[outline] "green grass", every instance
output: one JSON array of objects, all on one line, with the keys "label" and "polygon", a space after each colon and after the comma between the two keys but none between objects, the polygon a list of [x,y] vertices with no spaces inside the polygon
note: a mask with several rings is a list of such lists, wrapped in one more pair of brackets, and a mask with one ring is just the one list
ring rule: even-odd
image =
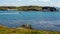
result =
[{"label": "green grass", "polygon": [[0,34],[60,34],[60,32],[51,31],[47,31],[39,30],[34,30],[22,28],[9,28],[1,26],[0,27]]}]

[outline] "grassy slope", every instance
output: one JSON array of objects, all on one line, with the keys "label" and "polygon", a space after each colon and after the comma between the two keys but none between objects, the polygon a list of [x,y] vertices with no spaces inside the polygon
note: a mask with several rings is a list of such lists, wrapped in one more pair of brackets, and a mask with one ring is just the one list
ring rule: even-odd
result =
[{"label": "grassy slope", "polygon": [[23,28],[9,28],[1,26],[0,27],[0,34],[60,34],[60,32],[56,32],[48,31],[36,30],[27,29]]}]

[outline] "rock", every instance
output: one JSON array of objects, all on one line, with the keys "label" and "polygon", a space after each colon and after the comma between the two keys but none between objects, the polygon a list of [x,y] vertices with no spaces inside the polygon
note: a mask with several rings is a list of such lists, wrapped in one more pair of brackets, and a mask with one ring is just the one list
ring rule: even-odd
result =
[{"label": "rock", "polygon": [[31,25],[27,24],[23,24],[21,27],[28,29],[33,29]]}]

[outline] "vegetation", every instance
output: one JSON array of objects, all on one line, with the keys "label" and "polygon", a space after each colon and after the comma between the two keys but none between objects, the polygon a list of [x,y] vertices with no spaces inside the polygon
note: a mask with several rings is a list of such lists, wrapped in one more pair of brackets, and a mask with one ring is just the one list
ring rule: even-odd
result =
[{"label": "vegetation", "polygon": [[18,7],[10,6],[0,6],[0,10],[14,10],[25,11],[56,11],[58,10],[54,7],[48,7],[36,6],[22,6]]},{"label": "vegetation", "polygon": [[50,31],[36,30],[30,29],[29,29],[21,27],[15,28],[9,28],[4,26],[0,26],[0,34],[60,34],[60,32]]}]

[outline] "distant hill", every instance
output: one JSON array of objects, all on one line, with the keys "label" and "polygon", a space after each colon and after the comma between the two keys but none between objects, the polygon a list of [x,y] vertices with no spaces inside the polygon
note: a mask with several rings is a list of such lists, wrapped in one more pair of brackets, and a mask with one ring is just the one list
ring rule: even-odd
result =
[{"label": "distant hill", "polygon": [[60,34],[60,32],[53,31],[49,31],[39,30],[27,29],[22,27],[14,28],[9,28],[5,26],[1,26],[0,24],[0,34]]},{"label": "distant hill", "polygon": [[0,10],[13,10],[24,11],[49,11],[54,12],[59,10],[54,7],[50,7],[46,6],[48,7],[44,6],[46,7],[40,6],[22,6],[18,7],[12,6],[0,6]]}]

